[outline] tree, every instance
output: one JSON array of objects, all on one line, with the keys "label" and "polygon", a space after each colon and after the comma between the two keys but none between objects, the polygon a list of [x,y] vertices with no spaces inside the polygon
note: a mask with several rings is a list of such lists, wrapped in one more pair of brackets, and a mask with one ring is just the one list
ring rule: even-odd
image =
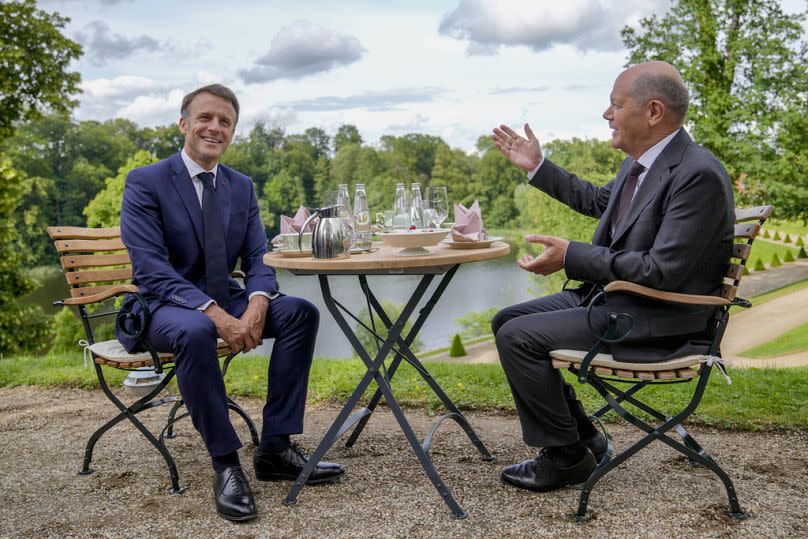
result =
[{"label": "tree", "polygon": [[133,155],[124,165],[119,168],[116,176],[106,178],[104,182],[105,186],[86,206],[83,211],[88,226],[97,227],[114,227],[119,226],[122,200],[126,176],[132,169],[153,163],[158,160],[146,150],[140,150]]},{"label": "tree", "polygon": [[356,126],[349,124],[344,124],[339,127],[334,139],[334,149],[335,153],[339,151],[343,146],[350,144],[361,145],[363,142],[362,138],[357,129]]},{"label": "tree", "polygon": [[45,347],[50,343],[49,332],[49,324],[46,316],[40,307],[20,303],[19,299],[33,289],[35,284],[27,275],[25,268],[29,251],[22,243],[18,228],[18,215],[16,211],[23,193],[23,175],[12,167],[11,161],[0,154],[0,214],[2,221],[0,228],[0,356],[27,351],[36,351]]},{"label": "tree", "polygon": [[668,13],[662,17],[654,16],[641,20],[641,32],[627,27],[622,30],[623,40],[630,52],[629,63],[655,59],[668,61],[679,69],[691,91],[691,108],[687,116],[696,140],[712,151],[725,165],[733,178],[746,178],[743,190],[767,198],[767,193],[748,185],[755,182],[765,182],[770,195],[774,195],[781,217],[808,217],[808,180],[806,176],[808,148],[805,144],[808,82],[808,46],[803,39],[803,25],[807,14],[787,15],[776,0],[676,0]]},{"label": "tree", "polygon": [[51,14],[36,8],[35,0],[0,2],[0,104],[0,142],[13,133],[15,123],[22,120],[39,118],[42,110],[48,109],[59,112],[69,112],[78,102],[70,97],[79,91],[80,74],[68,70],[69,64],[81,56],[82,50],[80,45],[62,35],[60,31],[70,19],[55,13]]},{"label": "tree", "polygon": [[264,187],[262,201],[264,206],[262,216],[263,223],[266,228],[274,231],[278,230],[281,214],[294,215],[298,208],[306,202],[306,197],[301,178],[291,176],[289,172],[284,169],[273,177]]}]

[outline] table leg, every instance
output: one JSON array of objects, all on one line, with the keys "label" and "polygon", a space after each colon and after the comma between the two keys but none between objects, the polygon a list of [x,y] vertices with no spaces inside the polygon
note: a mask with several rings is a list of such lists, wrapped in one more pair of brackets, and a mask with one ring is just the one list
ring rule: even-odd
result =
[{"label": "table leg", "polygon": [[294,504],[299,493],[316,465],[335,442],[339,434],[344,431],[344,423],[373,379],[377,382],[379,389],[389,405],[407,440],[410,444],[425,472],[456,518],[465,518],[466,514],[457,503],[442,480],[405,417],[393,394],[387,381],[379,371],[395,342],[399,340],[405,324],[426,291],[434,275],[424,276],[395,323],[389,325],[388,336],[372,361],[370,357],[343,316],[332,297],[326,275],[320,275],[319,279],[325,303],[334,318],[368,369],[358,386],[310,458],[293,485],[283,502],[286,505]]},{"label": "table leg", "polygon": [[[448,410],[452,419],[458,423],[481,454],[485,460],[494,460],[493,456],[477,435],[465,417],[411,351],[410,346],[459,267],[454,265],[444,276],[429,300],[421,310],[418,318],[405,339],[398,338],[399,351],[388,369],[388,379],[391,380],[403,357],[415,368]],[[362,417],[346,443],[346,447],[353,447],[379,402],[382,395],[382,391],[378,388],[367,407],[369,412]],[[388,329],[392,326],[392,322],[384,311],[380,303],[370,290],[365,276],[361,275],[359,279],[363,290],[374,310]]]}]

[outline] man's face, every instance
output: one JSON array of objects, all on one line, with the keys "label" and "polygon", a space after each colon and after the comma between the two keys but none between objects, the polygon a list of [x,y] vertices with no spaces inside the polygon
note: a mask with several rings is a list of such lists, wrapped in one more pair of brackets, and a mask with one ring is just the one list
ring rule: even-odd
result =
[{"label": "man's face", "polygon": [[196,96],[187,107],[188,118],[181,117],[179,121],[179,129],[185,137],[184,150],[198,164],[208,170],[212,168],[229,146],[234,134],[236,122],[236,111],[232,104],[227,100],[208,93],[204,92]]},{"label": "man's face", "polygon": [[616,79],[610,97],[610,104],[603,114],[603,118],[607,120],[613,130],[611,142],[612,147],[623,151],[634,159],[638,159],[650,145],[646,145],[649,138],[649,127],[645,104],[636,103],[631,96],[631,89],[634,77],[631,72],[624,72]]}]

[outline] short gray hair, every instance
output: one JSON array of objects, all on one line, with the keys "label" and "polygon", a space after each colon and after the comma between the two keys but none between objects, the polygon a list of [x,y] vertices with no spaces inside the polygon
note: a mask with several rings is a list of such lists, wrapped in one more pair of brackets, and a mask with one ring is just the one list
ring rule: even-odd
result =
[{"label": "short gray hair", "polygon": [[682,80],[678,78],[663,74],[642,73],[636,77],[632,90],[632,96],[635,101],[644,105],[654,99],[661,101],[679,122],[683,122],[689,106],[689,93]]},{"label": "short gray hair", "polygon": [[190,104],[196,96],[202,93],[208,93],[226,100],[232,104],[236,113],[236,123],[238,119],[240,107],[236,96],[233,91],[221,84],[210,84],[197,89],[189,93],[183,98],[181,106],[181,115],[186,121],[189,119],[188,112],[188,108]]}]

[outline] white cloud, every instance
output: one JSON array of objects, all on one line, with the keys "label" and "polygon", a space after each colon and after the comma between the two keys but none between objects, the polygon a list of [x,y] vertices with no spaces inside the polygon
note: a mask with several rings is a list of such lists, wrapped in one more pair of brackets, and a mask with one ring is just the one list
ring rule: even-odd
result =
[{"label": "white cloud", "polygon": [[175,89],[161,96],[156,96],[142,95],[135,98],[132,102],[121,108],[116,112],[115,116],[129,119],[140,125],[151,125],[164,124],[176,120],[179,116],[180,105],[185,92],[179,89]]},{"label": "white cloud", "polygon": [[298,21],[282,29],[272,38],[269,52],[257,60],[253,68],[238,71],[243,82],[252,83],[266,82],[279,79],[299,79],[309,75],[328,71],[336,67],[353,63],[360,59],[364,50],[358,39],[352,36],[344,35],[306,21]]},{"label": "white cloud", "polygon": [[145,77],[124,75],[114,78],[103,78],[85,81],[81,85],[85,97],[96,98],[114,98],[139,95],[145,92],[160,90],[160,85],[155,81]]},{"label": "white cloud", "polygon": [[663,4],[665,0],[625,0],[608,7],[600,0],[568,0],[562,3],[541,2],[534,0],[510,0],[506,3],[495,0],[460,0],[458,6],[440,20],[439,33],[468,43],[467,55],[494,55],[500,46],[526,46],[536,51],[546,50],[560,44],[570,44],[583,51],[589,50],[610,51],[622,49],[619,30],[627,24],[636,25],[640,17],[648,15]]},{"label": "white cloud", "polygon": [[126,37],[119,34],[111,34],[109,26],[105,22],[99,21],[93,21],[85,26],[85,30],[75,34],[76,40],[84,45],[86,57],[93,65],[100,66],[107,64],[109,60],[120,60],[131,56],[140,51],[152,52],[160,49],[160,43],[152,37],[145,35]]}]

